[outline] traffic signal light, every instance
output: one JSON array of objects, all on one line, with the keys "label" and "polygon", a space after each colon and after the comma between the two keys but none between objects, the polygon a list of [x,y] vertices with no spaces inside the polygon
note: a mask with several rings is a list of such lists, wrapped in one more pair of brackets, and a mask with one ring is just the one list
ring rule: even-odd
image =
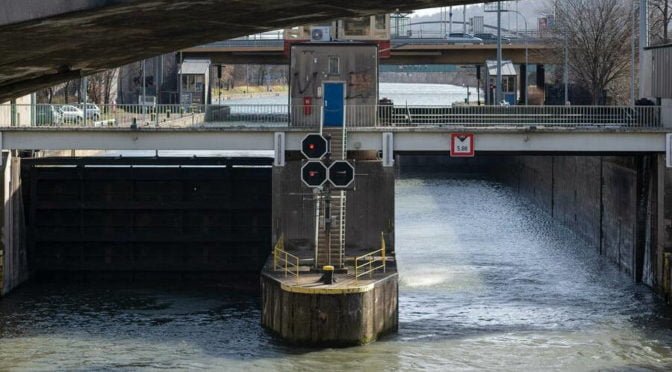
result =
[{"label": "traffic signal light", "polygon": [[302,146],[301,151],[304,156],[308,159],[313,160],[318,160],[323,158],[327,154],[328,150],[328,142],[322,135],[318,134],[309,134],[302,140]]},{"label": "traffic signal light", "polygon": [[301,174],[301,178],[305,185],[309,187],[319,187],[325,184],[328,178],[328,169],[322,162],[318,161],[308,161],[302,168]]},{"label": "traffic signal light", "polygon": [[355,168],[348,162],[344,160],[340,160],[338,161],[334,161],[329,168],[328,177],[331,184],[336,188],[347,188],[351,186],[354,181],[355,175]]}]

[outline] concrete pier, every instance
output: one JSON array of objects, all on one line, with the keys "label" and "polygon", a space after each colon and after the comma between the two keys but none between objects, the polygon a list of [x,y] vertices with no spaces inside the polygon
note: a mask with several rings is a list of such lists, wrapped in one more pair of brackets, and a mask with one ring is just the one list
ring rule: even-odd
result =
[{"label": "concrete pier", "polygon": [[[262,325],[292,344],[315,346],[346,346],[366,344],[398,329],[398,277],[394,252],[394,168],[383,168],[380,160],[359,160],[355,162],[357,176],[354,187],[347,191],[343,260],[333,267],[334,284],[325,284],[323,267],[316,261],[317,243],[321,239],[318,230],[324,230],[324,216],[317,212],[318,195],[301,183],[301,161],[289,160],[285,166],[273,168],[273,239],[276,245],[261,274],[262,306]],[[288,159],[296,159],[295,154],[288,154]]]},{"label": "concrete pier", "polygon": [[298,279],[294,276],[285,276],[283,270],[273,270],[272,257],[264,269],[261,277],[262,299],[262,324],[269,329],[290,343],[315,346],[346,346],[361,345],[374,341],[383,335],[398,331],[398,276],[393,258],[388,258],[386,272],[380,272],[355,281],[352,272],[335,274],[336,284],[326,285],[320,282],[323,273],[305,270],[300,273]]}]

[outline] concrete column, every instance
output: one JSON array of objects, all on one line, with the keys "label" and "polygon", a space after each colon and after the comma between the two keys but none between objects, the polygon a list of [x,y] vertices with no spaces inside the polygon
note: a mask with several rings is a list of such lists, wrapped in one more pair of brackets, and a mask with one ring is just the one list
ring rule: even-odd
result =
[{"label": "concrete column", "polygon": [[536,86],[540,89],[544,90],[545,88],[545,66],[542,64],[537,64],[536,69]]},{"label": "concrete column", "polygon": [[661,101],[661,122],[664,128],[672,128],[672,98],[662,98]]},{"label": "concrete column", "polygon": [[3,159],[0,171],[2,178],[0,195],[4,196],[0,214],[2,218],[2,233],[0,237],[0,258],[2,262],[0,266],[0,296],[4,295],[19,285],[28,278],[28,274],[26,245],[23,239],[24,233],[23,203],[21,193],[20,173],[21,169],[20,158],[12,158],[10,151],[2,154]]},{"label": "concrete column", "polygon": [[520,64],[519,83],[519,102],[523,102],[524,104],[527,93],[527,89],[526,84],[527,86],[526,78],[525,78],[527,74],[527,66],[524,64]]}]

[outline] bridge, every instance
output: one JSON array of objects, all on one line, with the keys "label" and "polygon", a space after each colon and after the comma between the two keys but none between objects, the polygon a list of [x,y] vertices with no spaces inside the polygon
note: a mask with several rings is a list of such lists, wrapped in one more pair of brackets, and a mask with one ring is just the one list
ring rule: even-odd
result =
[{"label": "bridge", "polygon": [[[2,151],[2,257],[0,269],[0,295],[7,293],[39,269],[74,267],[67,261],[78,260],[86,271],[113,271],[193,269],[212,267],[235,256],[224,269],[237,270],[244,262],[258,267],[267,256],[262,272],[262,324],[293,341],[335,344],[368,342],[398,326],[398,286],[394,248],[394,172],[395,154],[450,154],[454,134],[474,134],[476,153],[498,155],[492,168],[541,207],[549,203],[551,216],[589,238],[602,253],[636,281],[643,280],[645,271],[653,277],[646,283],[663,295],[671,295],[669,219],[671,185],[665,165],[666,133],[672,125],[670,106],[546,106],[542,107],[402,106],[352,103],[378,102],[370,72],[357,75],[359,94],[346,102],[344,79],[334,73],[318,95],[323,105],[316,106],[291,105],[103,106],[99,112],[67,116],[48,105],[8,105],[0,107],[0,147]],[[3,42],[0,81],[0,102],[60,82],[190,46],[298,24],[308,24],[332,19],[431,6],[473,3],[465,0],[370,0],[330,2],[256,0],[248,1],[95,0],[48,3],[35,0],[7,0],[3,5],[0,32]],[[266,150],[273,153],[273,166],[270,160],[122,159],[27,160],[23,168],[19,150]],[[491,53],[492,45],[458,46],[436,41],[411,46],[407,41],[394,41],[399,64],[425,56],[430,63],[452,63],[449,55]],[[339,101],[330,111],[335,122],[326,123],[327,100]],[[83,248],[95,247],[96,256],[91,262]],[[306,134],[318,132],[319,142],[306,142]],[[114,244],[122,242],[128,253],[116,253]],[[322,58],[323,64],[338,67],[337,60]],[[511,53],[522,50],[521,44],[510,45]],[[200,238],[195,253],[189,243]]]},{"label": "bridge", "polygon": [[31,93],[39,89],[148,58],[197,45],[303,24],[318,23],[338,18],[378,14],[398,10],[403,11],[445,5],[460,5],[478,2],[473,0],[393,0],[382,2],[378,0],[334,0],[327,5],[308,0],[279,1],[275,0],[254,0],[239,2],[220,0],[207,0],[195,2],[160,0],[149,2],[142,0],[82,0],[49,2],[37,0],[5,0],[0,11],[0,37],[3,41],[3,55],[0,64],[0,102]]},{"label": "bridge", "polygon": [[[461,44],[451,43],[441,38],[399,38],[391,40],[392,49],[390,57],[381,59],[381,64],[401,65],[434,64],[450,64],[454,65],[469,64],[482,64],[487,60],[496,58],[496,45],[491,43],[479,44]],[[187,48],[182,51],[184,58],[208,58],[215,64],[287,64],[288,60],[283,39],[277,39],[241,39],[221,41],[199,46]],[[528,63],[533,64],[542,64],[554,62],[553,55],[547,52],[553,47],[548,40],[532,38],[518,40],[514,43],[503,45],[503,58],[511,61],[516,64],[524,64],[526,60],[526,48],[528,52]]]},{"label": "bridge", "polygon": [[[346,109],[348,151],[375,151],[390,150],[394,153],[445,153],[449,151],[449,134],[467,132],[476,134],[476,151],[480,153],[494,152],[525,153],[616,153],[665,152],[665,129],[671,124],[670,119],[656,106],[625,107],[611,106],[526,106],[514,107],[468,106],[350,106]],[[319,115],[301,119],[292,117],[291,112],[321,112],[321,106],[255,105],[198,105],[187,107],[176,105],[161,105],[154,107],[131,105],[102,106],[102,116],[70,121],[61,119],[38,118],[37,122],[16,122],[17,113],[31,109],[19,106],[0,106],[0,127],[2,149],[33,149],[54,150],[77,149],[104,150],[264,150],[275,151],[278,158],[283,151],[299,151],[301,142],[307,133],[319,131]],[[38,105],[36,112],[46,112],[50,105]]]}]

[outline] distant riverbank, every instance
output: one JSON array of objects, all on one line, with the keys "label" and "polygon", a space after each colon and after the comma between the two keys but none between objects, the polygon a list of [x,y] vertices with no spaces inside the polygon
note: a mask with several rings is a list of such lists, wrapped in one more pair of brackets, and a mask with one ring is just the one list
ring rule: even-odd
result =
[{"label": "distant riverbank", "polygon": [[238,87],[228,90],[220,90],[214,87],[212,94],[213,100],[220,100],[225,101],[229,100],[246,99],[281,96],[285,96],[288,91],[288,86],[282,85],[274,85],[272,86],[258,86]]}]

